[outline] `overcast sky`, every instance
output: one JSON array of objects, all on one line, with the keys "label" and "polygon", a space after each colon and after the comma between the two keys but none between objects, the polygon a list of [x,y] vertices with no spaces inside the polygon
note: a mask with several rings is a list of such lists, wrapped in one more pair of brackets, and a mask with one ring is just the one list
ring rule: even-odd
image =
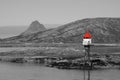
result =
[{"label": "overcast sky", "polygon": [[120,0],[0,0],[0,26],[20,25],[29,25],[32,21],[37,20],[41,23],[44,24],[63,24],[68,23],[73,21],[78,20],[85,18],[102,17],[120,17]]}]

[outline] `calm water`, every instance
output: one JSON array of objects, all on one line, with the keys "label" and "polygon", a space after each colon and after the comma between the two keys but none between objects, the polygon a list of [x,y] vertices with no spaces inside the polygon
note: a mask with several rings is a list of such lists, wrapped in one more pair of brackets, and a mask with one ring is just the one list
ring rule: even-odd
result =
[{"label": "calm water", "polygon": [[[6,63],[0,62],[0,80],[83,80],[83,71],[79,70],[67,70],[52,68],[46,67],[41,65],[33,64],[26,64],[10,63]],[[116,69],[112,70],[104,70],[92,71],[91,74],[91,80],[120,80],[120,70],[115,70]]]}]

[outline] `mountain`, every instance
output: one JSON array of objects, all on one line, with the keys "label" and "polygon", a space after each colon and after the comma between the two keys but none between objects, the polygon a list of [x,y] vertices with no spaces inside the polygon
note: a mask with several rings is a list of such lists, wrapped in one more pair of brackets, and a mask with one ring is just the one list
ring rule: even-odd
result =
[{"label": "mountain", "polygon": [[[26,30],[24,33],[24,35],[22,34],[18,36],[13,37],[4,39],[4,41],[13,42],[52,42],[57,43],[61,42],[66,43],[78,43],[82,42],[82,36],[85,32],[87,29],[92,34],[92,38],[93,42],[98,43],[120,43],[120,18],[89,18],[85,19],[79,20],[63,25],[62,25],[56,28],[50,29],[46,29],[48,30],[43,29],[42,31],[35,30],[33,34],[26,35]],[[31,31],[29,32],[29,31],[28,29],[27,33],[32,33],[31,32]]]},{"label": "mountain", "polygon": [[[19,35],[20,34],[22,33],[20,32],[25,32],[23,31],[28,30],[26,29],[30,27],[27,25],[14,25],[12,26],[0,26],[0,38],[6,38]],[[60,26],[60,24],[44,24],[45,28],[50,29],[50,28],[54,28]]]},{"label": "mountain", "polygon": [[27,35],[31,34],[42,31],[45,31],[46,29],[43,24],[40,24],[37,20],[32,22],[27,30],[20,35]]}]

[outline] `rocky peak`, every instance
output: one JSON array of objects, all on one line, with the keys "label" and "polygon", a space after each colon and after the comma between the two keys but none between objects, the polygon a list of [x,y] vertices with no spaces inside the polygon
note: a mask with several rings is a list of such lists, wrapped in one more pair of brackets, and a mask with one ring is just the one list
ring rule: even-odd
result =
[{"label": "rocky peak", "polygon": [[33,21],[30,25],[28,29],[24,32],[23,31],[22,35],[28,35],[33,33],[40,32],[46,30],[46,29],[43,24],[41,24],[36,20],[37,21]]}]

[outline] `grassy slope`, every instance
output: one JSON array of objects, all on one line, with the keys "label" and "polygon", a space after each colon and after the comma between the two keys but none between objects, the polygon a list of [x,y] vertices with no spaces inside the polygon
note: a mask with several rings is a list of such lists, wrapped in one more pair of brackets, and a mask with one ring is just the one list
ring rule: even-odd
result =
[{"label": "grassy slope", "polygon": [[[36,47],[36,49],[31,48],[31,49],[22,50],[16,51],[16,50],[8,52],[2,52],[1,51],[0,56],[11,56],[18,57],[23,56],[21,57],[26,56],[48,56],[52,57],[53,56],[66,57],[70,58],[75,57],[82,57],[80,56],[84,55],[84,48],[80,43],[79,45],[76,43],[72,44],[74,43],[70,44],[66,43],[67,44],[59,44],[55,43],[57,44],[53,43],[55,44],[49,43],[50,44],[46,43],[41,43],[36,46],[40,45],[39,46],[41,47]],[[94,53],[102,55],[105,54],[120,54],[120,47],[93,47],[92,45],[91,50],[91,54],[95,54]]]}]

